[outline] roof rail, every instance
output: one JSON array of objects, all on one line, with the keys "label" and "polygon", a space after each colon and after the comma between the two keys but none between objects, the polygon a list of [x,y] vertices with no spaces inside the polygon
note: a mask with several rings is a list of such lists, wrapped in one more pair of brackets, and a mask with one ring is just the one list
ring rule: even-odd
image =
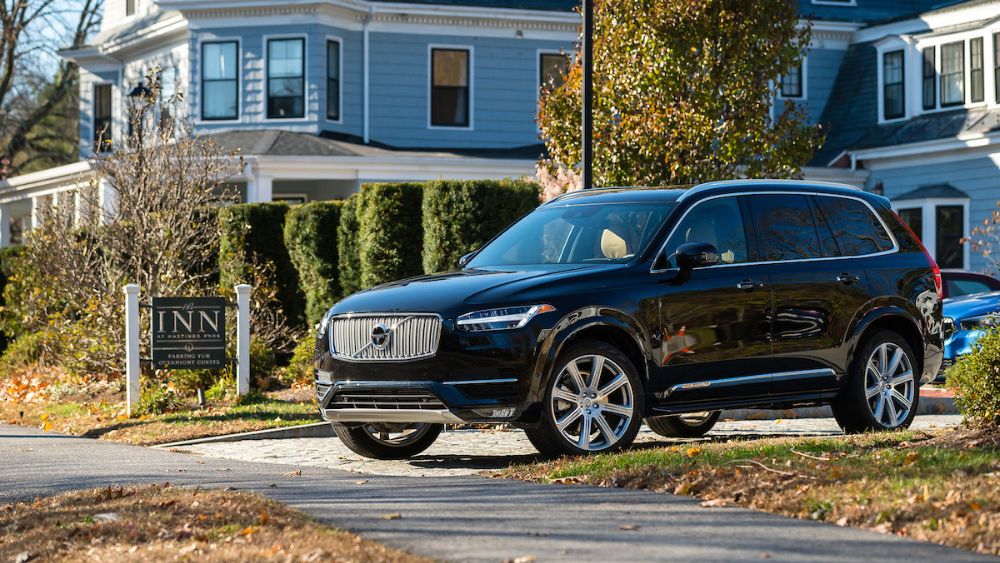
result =
[{"label": "roof rail", "polygon": [[830,182],[780,179],[740,179],[736,180],[729,180],[709,182],[697,185],[687,190],[681,194],[677,201],[681,202],[690,197],[699,193],[725,188],[753,184],[764,184],[777,186],[786,185],[806,188],[811,186],[843,188],[859,191],[865,191],[860,188],[850,185]]}]

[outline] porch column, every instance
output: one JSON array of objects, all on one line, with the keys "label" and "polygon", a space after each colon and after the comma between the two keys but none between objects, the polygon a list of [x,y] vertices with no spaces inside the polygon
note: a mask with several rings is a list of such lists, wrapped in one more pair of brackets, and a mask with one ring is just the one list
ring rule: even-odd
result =
[{"label": "porch column", "polygon": [[101,224],[107,224],[114,220],[117,214],[118,200],[118,196],[117,192],[109,182],[105,180],[100,180],[98,187],[98,197],[100,209],[99,219]]},{"label": "porch column", "polygon": [[5,205],[0,205],[0,248],[4,248],[10,246],[11,242],[11,231],[10,226],[12,217],[9,206]]},{"label": "porch column", "polygon": [[40,196],[31,197],[30,229],[35,229],[40,226],[42,217],[42,202]]},{"label": "porch column", "polygon": [[273,191],[272,187],[273,181],[273,176],[255,174],[248,176],[247,183],[247,203],[256,203],[271,202],[273,197]]}]

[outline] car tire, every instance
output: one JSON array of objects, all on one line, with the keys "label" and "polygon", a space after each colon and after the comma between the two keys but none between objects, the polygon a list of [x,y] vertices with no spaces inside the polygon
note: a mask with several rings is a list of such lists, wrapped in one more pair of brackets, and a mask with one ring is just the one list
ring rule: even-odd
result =
[{"label": "car tire", "polygon": [[[546,387],[540,425],[525,430],[530,442],[545,456],[577,455],[612,452],[629,446],[634,441],[642,422],[643,406],[643,387],[636,368],[626,355],[616,347],[597,340],[586,340],[571,345],[561,353]],[[598,374],[596,382],[591,376],[596,370]]]},{"label": "car tire", "polygon": [[[361,423],[341,424],[333,424],[336,435],[352,451],[364,457],[382,460],[396,460],[409,458],[423,452],[435,442],[443,429],[443,424],[416,423],[412,424],[387,424]],[[399,434],[394,438],[392,434]]]},{"label": "car tire", "polygon": [[916,358],[908,343],[897,333],[886,330],[879,330],[865,339],[858,348],[850,369],[847,383],[831,406],[836,420],[842,429],[849,434],[873,431],[884,431],[908,428],[914,419],[919,403],[919,375],[916,370]]},{"label": "car tire", "polygon": [[677,415],[650,417],[645,420],[646,423],[653,432],[661,436],[669,438],[695,438],[703,436],[713,428],[721,414],[721,410],[703,413],[693,413],[689,415]]}]

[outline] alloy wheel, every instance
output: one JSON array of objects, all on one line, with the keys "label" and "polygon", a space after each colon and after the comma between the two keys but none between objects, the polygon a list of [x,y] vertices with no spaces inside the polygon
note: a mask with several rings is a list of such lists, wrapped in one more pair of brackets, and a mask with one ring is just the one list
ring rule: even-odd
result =
[{"label": "alloy wheel", "polygon": [[415,442],[427,434],[431,427],[431,424],[419,423],[401,423],[397,424],[387,423],[365,423],[362,427],[371,437],[375,441],[386,446],[395,447],[399,447],[406,446]]},{"label": "alloy wheel", "polygon": [[890,342],[885,342],[875,348],[868,360],[865,373],[865,395],[871,414],[878,423],[887,428],[894,428],[901,425],[907,418],[912,407],[916,386],[911,362],[906,352],[900,347]]},{"label": "alloy wheel", "polygon": [[599,451],[609,448],[618,442],[627,431],[635,414],[634,391],[628,377],[619,365],[603,355],[584,355],[569,361],[553,381],[550,404],[551,414],[556,428],[567,441],[580,449],[588,451]]}]

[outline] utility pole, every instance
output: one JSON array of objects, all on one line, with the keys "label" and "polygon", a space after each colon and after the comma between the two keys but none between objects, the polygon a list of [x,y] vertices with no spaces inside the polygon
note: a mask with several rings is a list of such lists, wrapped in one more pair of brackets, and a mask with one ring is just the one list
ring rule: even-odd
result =
[{"label": "utility pole", "polygon": [[582,183],[585,190],[593,187],[593,160],[594,156],[593,145],[593,68],[594,0],[583,0],[582,65],[583,74],[582,81],[583,90],[582,117]]}]

